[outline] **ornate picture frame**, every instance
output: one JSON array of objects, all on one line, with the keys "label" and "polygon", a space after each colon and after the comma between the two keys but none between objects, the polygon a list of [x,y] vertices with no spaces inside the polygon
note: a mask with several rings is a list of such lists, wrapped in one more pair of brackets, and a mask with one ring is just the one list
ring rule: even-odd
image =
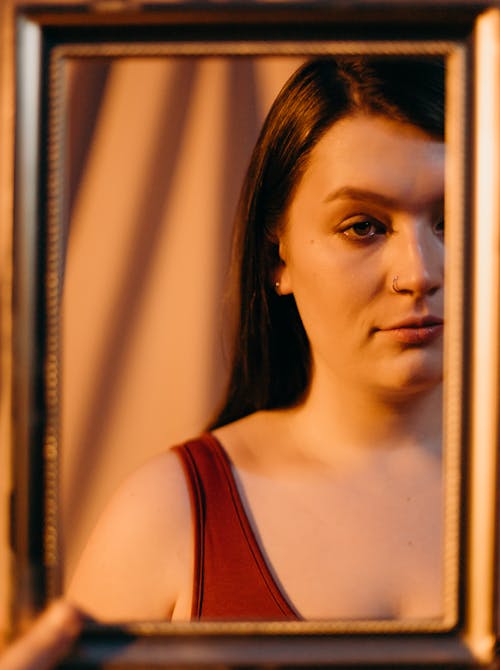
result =
[{"label": "ornate picture frame", "polygon": [[445,528],[445,614],[437,620],[389,621],[134,623],[121,626],[102,626],[90,622],[68,663],[100,667],[336,667],[405,666],[472,667],[494,661],[496,632],[498,385],[499,298],[500,158],[500,11],[490,2],[458,1],[326,2],[200,3],[119,3],[103,2],[40,6],[20,5],[16,12],[16,128],[13,273],[14,293],[13,326],[13,401],[14,411],[12,449],[14,492],[12,539],[15,558],[13,609],[15,622],[32,617],[43,605],[61,593],[61,560],[59,547],[60,413],[61,388],[60,353],[61,294],[64,271],[63,222],[66,192],[64,132],[67,110],[64,70],[68,59],[97,59],[283,55],[305,57],[328,54],[439,55],[447,61],[446,137],[447,147],[446,185],[447,263],[446,345],[445,448],[446,523]]}]

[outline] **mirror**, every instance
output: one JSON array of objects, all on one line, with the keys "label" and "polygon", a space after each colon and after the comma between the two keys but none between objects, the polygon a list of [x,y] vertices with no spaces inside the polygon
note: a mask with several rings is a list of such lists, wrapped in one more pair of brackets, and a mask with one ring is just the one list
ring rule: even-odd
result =
[{"label": "mirror", "polygon": [[[449,296],[444,315],[458,326],[446,339],[446,391],[444,475],[439,481],[445,513],[437,552],[444,579],[437,614],[400,618],[392,616],[315,618],[295,625],[246,622],[202,623],[200,630],[222,634],[249,632],[254,634],[395,633],[412,636],[414,656],[420,659],[447,643],[451,657],[467,661],[468,648],[454,631],[463,624],[459,586],[460,526],[463,509],[461,460],[467,412],[463,413],[464,299],[469,295],[464,284],[465,251],[464,214],[469,195],[463,167],[466,148],[466,47],[463,39],[473,20],[469,15],[452,27],[450,39],[434,39],[447,33],[431,30],[432,39],[394,41],[313,42],[306,29],[306,41],[290,43],[240,42],[189,40],[134,41],[124,32],[109,41],[87,40],[88,31],[59,42],[57,29],[43,48],[50,67],[47,90],[42,90],[41,130],[48,133],[47,182],[41,197],[47,205],[47,328],[45,444],[45,564],[49,566],[48,592],[55,595],[70,576],[89,531],[118,483],[153,455],[203,429],[220,402],[227,377],[229,351],[227,337],[231,315],[222,310],[227,275],[231,221],[249,154],[269,105],[282,84],[298,64],[315,55],[368,53],[400,58],[435,55],[445,58],[448,81],[447,96],[446,219],[454,223],[447,244],[446,286]],[[134,633],[191,634],[193,624],[137,624],[120,629]],[[354,647],[341,637],[330,640],[337,650],[336,662],[348,658]],[[31,25],[25,32],[26,44],[37,43],[30,38]],[[19,159],[29,175],[32,164]],[[392,292],[401,292],[396,275]],[[317,637],[313,652],[322,655]],[[21,132],[21,150],[29,137]],[[449,637],[425,637],[435,632]],[[406,37],[413,32],[406,22]]]},{"label": "mirror", "polygon": [[[61,537],[66,575],[70,577],[83,546],[105,503],[123,479],[154,456],[205,431],[221,402],[227,381],[231,342],[224,337],[231,328],[227,302],[231,230],[238,197],[250,156],[268,109],[284,83],[305,59],[279,56],[63,58],[62,65],[64,152],[61,228],[65,231],[61,353]],[[350,545],[348,562],[338,548],[329,560],[335,573],[346,560],[361,581],[367,552],[378,569],[369,570],[363,591],[395,590],[398,605],[373,606],[378,596],[357,598],[352,583],[342,606],[328,610],[331,619],[420,620],[423,625],[441,625],[445,619],[444,536],[445,485],[439,436],[430,438],[424,454],[401,456],[404,465],[389,461],[377,466],[388,470],[373,480],[350,463],[344,477],[333,477],[329,486],[340,493],[325,495],[334,510],[353,504],[357,513],[342,512],[346,529],[336,536],[336,526],[330,529],[334,546]],[[412,528],[406,541],[409,547],[398,560],[404,564],[397,587],[392,584],[396,567],[387,576],[382,566],[399,554],[401,512],[389,511],[405,504],[410,508],[404,524]],[[396,229],[407,202],[382,209],[367,201],[348,205],[380,216]],[[340,179],[340,183],[374,183],[386,193],[396,194],[406,187],[388,179],[358,176],[358,164],[352,177]],[[435,199],[433,217],[443,218],[444,156],[442,152],[439,187],[427,185],[425,197]],[[267,519],[257,502],[265,487],[247,507],[254,534],[261,538]],[[280,577],[280,553],[269,556],[262,541],[259,547],[281,593],[289,593]],[[382,527],[370,543],[361,541],[355,528],[377,524],[375,506],[384,506]],[[393,322],[423,308],[419,298],[395,308],[389,303]],[[442,288],[425,300],[424,311],[443,317]],[[358,490],[354,498],[359,501],[366,486],[374,489],[367,509],[343,490]],[[390,483],[395,492],[385,500],[380,482]],[[421,573],[423,580],[419,587],[406,586]],[[404,485],[398,481],[409,467],[413,472]],[[433,399],[433,421],[440,426]],[[333,589],[340,600],[340,582]],[[402,159],[399,144],[394,157]],[[291,605],[302,619],[301,608]],[[429,341],[424,348],[439,348]],[[399,64],[410,56],[397,56]],[[357,263],[351,250],[349,263]],[[339,581],[349,583],[348,573]]]}]

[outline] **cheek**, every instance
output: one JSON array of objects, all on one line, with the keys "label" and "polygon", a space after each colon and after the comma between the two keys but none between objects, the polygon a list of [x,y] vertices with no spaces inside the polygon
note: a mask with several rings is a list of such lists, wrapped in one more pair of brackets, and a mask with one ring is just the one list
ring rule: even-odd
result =
[{"label": "cheek", "polygon": [[380,265],[373,257],[367,258],[363,254],[335,253],[329,252],[305,255],[286,266],[286,277],[294,297],[306,331],[311,341],[319,343],[326,337],[328,341],[334,331],[336,338],[342,339],[346,332],[353,341],[364,340],[367,334],[380,316],[378,307],[380,298],[384,293],[384,274]]},{"label": "cheek", "polygon": [[333,315],[339,319],[351,312],[354,306],[358,304],[363,292],[359,289],[364,285],[364,281],[360,282],[353,268],[346,268],[328,256],[316,253],[310,255],[309,260],[305,256],[300,260],[308,262],[294,263],[287,266],[287,275],[291,291],[294,295],[299,311],[305,318],[310,317],[327,320]]},{"label": "cheek", "polygon": [[344,299],[348,302],[352,300],[363,301],[375,295],[379,290],[383,273],[379,260],[366,254],[345,252],[341,244],[323,244],[312,241],[303,245],[302,254],[293,256],[284,269],[284,274],[291,292],[298,294],[304,291],[310,291],[325,299],[329,296],[335,296],[340,300]]}]

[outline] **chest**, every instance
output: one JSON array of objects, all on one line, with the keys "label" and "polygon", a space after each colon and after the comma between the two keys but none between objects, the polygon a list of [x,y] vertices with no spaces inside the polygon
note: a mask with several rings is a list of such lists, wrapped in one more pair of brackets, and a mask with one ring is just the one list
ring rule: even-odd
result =
[{"label": "chest", "polygon": [[443,516],[443,487],[439,470],[429,470],[398,479],[377,476],[321,477],[308,476],[274,479],[243,473],[238,476],[239,490],[255,534],[275,581],[296,610],[305,618],[424,618],[438,616],[442,612]]}]

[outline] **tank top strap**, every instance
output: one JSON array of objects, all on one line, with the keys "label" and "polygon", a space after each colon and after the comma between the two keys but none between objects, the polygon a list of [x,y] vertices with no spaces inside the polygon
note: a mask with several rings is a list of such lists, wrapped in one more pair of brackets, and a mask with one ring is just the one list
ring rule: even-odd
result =
[{"label": "tank top strap", "polygon": [[235,482],[229,457],[216,438],[211,433],[206,433],[198,438],[173,448],[181,458],[185,472],[192,503],[195,538],[195,572],[194,576],[192,616],[193,620],[233,620],[237,619],[254,620],[296,620],[300,618],[282,593],[271,573],[247,516]]}]

